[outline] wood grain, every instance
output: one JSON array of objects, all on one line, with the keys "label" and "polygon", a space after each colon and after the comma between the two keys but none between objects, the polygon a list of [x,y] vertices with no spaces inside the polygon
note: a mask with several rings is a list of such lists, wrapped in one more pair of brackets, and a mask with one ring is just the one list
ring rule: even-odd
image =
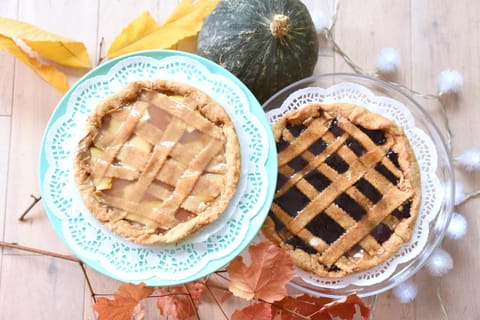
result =
[{"label": "wood grain", "polygon": [[[439,6],[437,1],[430,0],[412,1],[412,22],[417,32],[412,34],[412,58],[413,69],[412,84],[421,90],[438,92],[437,79],[441,71],[448,69],[458,70],[463,76],[465,84],[458,99],[447,99],[447,111],[453,135],[453,154],[457,155],[471,148],[480,148],[480,141],[476,138],[479,132],[480,110],[478,103],[480,98],[478,70],[480,66],[479,58],[480,50],[479,44],[480,26],[477,17],[480,10],[480,3],[473,1],[456,1],[455,5]],[[476,279],[479,269],[480,253],[477,245],[480,240],[479,233],[477,209],[480,201],[474,200],[457,209],[468,220],[469,230],[465,239],[457,241],[445,240],[443,246],[454,258],[455,269],[440,280],[423,273],[419,275],[422,291],[416,302],[416,317],[424,315],[426,319],[438,319],[443,316],[439,309],[440,303],[437,299],[427,300],[431,297],[436,297],[437,290],[442,298],[448,315],[453,319],[475,319],[480,313],[480,306],[477,302],[480,292]],[[458,168],[455,175],[467,191],[480,188],[479,172],[467,172]],[[430,103],[429,107],[434,113],[439,105]]]},{"label": "wood grain", "polygon": [[[15,65],[14,58],[5,51],[0,51],[0,83],[2,84],[0,87],[0,116],[6,116],[11,114],[11,107],[13,96],[13,89],[14,71]],[[0,16],[15,19],[17,18],[17,1],[8,1],[4,4],[3,2],[0,8]]]},{"label": "wood grain", "polygon": [[[451,1],[422,0],[408,1],[382,0],[340,1],[337,22],[334,32],[335,40],[355,62],[369,72],[374,72],[377,55],[383,47],[393,47],[399,51],[401,58],[400,69],[390,79],[423,93],[437,93],[437,77],[443,69],[457,69],[463,76],[465,84],[458,97],[444,97],[452,131],[454,145],[453,154],[457,155],[470,148],[479,148],[480,98],[480,21],[480,2],[467,0]],[[0,191],[0,237],[4,240],[62,253],[69,253],[52,228],[41,204],[34,207],[25,223],[16,222],[18,217],[31,201],[30,194],[39,195],[37,164],[41,139],[51,113],[62,96],[28,68],[5,52],[0,51]],[[71,262],[10,250],[0,250],[0,319],[95,319],[88,290],[80,268]],[[480,241],[478,206],[480,201],[475,199],[456,209],[468,219],[469,231],[464,240],[444,240],[443,247],[453,256],[455,269],[440,279],[431,276],[427,270],[420,271],[412,280],[417,284],[419,292],[415,301],[409,304],[399,304],[391,291],[381,294],[375,306],[375,319],[477,319],[480,314],[478,276],[480,253],[477,245]],[[120,31],[139,14],[147,10],[160,23],[171,13],[178,1],[143,0],[134,4],[129,0],[59,0],[55,1],[5,0],[0,7],[0,15],[19,19],[85,43],[94,66]],[[320,52],[315,74],[330,72],[353,72],[339,55],[334,53],[331,44],[320,36]],[[114,293],[120,283],[92,270],[88,271],[96,293]],[[306,3],[315,21],[330,14],[335,8],[335,0],[307,0]],[[480,188],[480,174],[468,172],[457,168],[455,173],[467,191]],[[445,129],[440,117],[441,106],[437,101],[416,97],[417,101],[427,110],[441,128]],[[213,301],[208,295],[200,310],[202,319],[225,319]],[[156,310],[155,299],[149,299],[146,305],[147,319],[161,319]],[[176,49],[195,52],[196,41],[193,37],[181,42]],[[231,298],[225,305],[228,315],[245,303]],[[65,69],[72,85],[85,71]],[[103,37],[104,43],[101,53],[98,48]],[[445,306],[447,317],[443,314],[441,304]]]},{"label": "wood grain", "polygon": [[77,264],[43,256],[33,255],[4,255],[0,280],[1,289],[0,294],[0,319],[16,319],[20,320],[39,319],[82,319],[83,307],[83,297],[78,289],[82,288],[83,278]]},{"label": "wood grain", "polygon": [[[6,197],[7,183],[8,161],[8,157],[10,145],[10,117],[4,116],[0,116],[0,211],[0,239],[3,239],[3,235],[5,228],[5,213]],[[0,254],[0,267],[1,265],[1,260],[2,256]]]}]

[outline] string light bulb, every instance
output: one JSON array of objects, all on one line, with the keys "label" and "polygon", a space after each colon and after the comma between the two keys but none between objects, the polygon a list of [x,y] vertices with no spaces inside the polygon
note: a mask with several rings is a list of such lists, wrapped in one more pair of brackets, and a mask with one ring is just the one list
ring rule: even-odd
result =
[{"label": "string light bulb", "polygon": [[400,56],[399,52],[395,49],[390,47],[386,47],[381,49],[377,57],[376,66],[377,70],[381,73],[393,73],[397,71],[400,65]]},{"label": "string light bulb", "polygon": [[453,94],[459,92],[463,85],[463,77],[458,71],[454,70],[445,70],[440,73],[438,80],[438,87],[440,95],[445,94]]}]

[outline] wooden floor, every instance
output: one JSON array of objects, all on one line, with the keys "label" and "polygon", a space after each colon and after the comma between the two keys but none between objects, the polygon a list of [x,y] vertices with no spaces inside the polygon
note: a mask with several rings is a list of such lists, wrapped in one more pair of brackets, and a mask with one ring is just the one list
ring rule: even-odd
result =
[{"label": "wooden floor", "polygon": [[[448,116],[453,134],[453,154],[457,155],[470,148],[480,148],[480,127],[480,2],[469,0],[446,1],[440,0],[341,0],[334,32],[336,41],[355,62],[367,70],[374,70],[377,53],[384,47],[394,47],[401,53],[401,67],[395,81],[421,92],[437,93],[437,74],[446,69],[457,69],[463,76],[465,84],[457,101],[449,105]],[[51,227],[41,203],[34,207],[25,222],[18,222],[18,217],[32,201],[31,195],[39,196],[37,165],[40,141],[47,122],[61,95],[24,65],[4,52],[0,52],[0,239],[60,253],[69,253]],[[83,274],[77,264],[60,259],[3,248],[0,252],[0,319],[95,319]],[[423,269],[413,278],[419,289],[418,298],[411,304],[399,304],[391,292],[381,293],[375,305],[375,319],[480,319],[480,265],[478,200],[472,200],[456,209],[468,220],[469,228],[467,236],[461,240],[445,240],[443,246],[453,257],[455,265],[454,270],[442,278],[435,278]],[[127,0],[59,0],[45,1],[23,0],[1,0],[0,15],[18,19],[83,42],[87,45],[93,64],[125,25],[143,11],[149,10],[158,21],[162,21],[174,7],[178,1],[143,0],[135,2]],[[321,48],[317,72],[353,72],[325,41]],[[104,293],[115,291],[119,284],[89,269],[89,274],[95,290]],[[306,2],[314,16],[326,15],[333,10],[334,0],[311,0]],[[480,188],[479,174],[456,170],[457,177],[467,191]],[[225,319],[213,303],[207,303],[200,309],[207,319]],[[430,100],[418,99],[438,120],[438,103]],[[178,49],[192,49],[194,43],[186,41]],[[152,307],[146,319],[159,319]],[[81,75],[70,72],[72,84]],[[99,43],[103,37],[105,44],[99,53]]]}]

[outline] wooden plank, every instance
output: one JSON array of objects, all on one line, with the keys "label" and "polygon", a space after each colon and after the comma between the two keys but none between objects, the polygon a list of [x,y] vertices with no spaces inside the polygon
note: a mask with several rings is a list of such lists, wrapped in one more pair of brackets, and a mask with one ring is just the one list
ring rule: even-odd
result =
[{"label": "wooden plank", "polygon": [[[9,81],[14,89],[12,110],[9,158],[8,179],[5,212],[5,218],[4,237],[6,241],[16,242],[29,246],[62,253],[70,253],[53,230],[41,204],[37,205],[30,213],[25,223],[18,223],[17,218],[30,203],[30,194],[39,195],[38,184],[38,155],[42,136],[51,113],[62,95],[22,63],[16,63],[14,78]],[[0,293],[2,317],[20,319],[31,319],[35,318],[46,319],[78,319],[82,317],[84,303],[82,297],[84,282],[79,267],[71,262],[9,250],[3,250]],[[18,6],[18,19],[32,24],[47,30],[85,43],[93,57],[96,53],[96,34],[97,0],[79,1],[38,2],[21,0]],[[72,83],[85,71],[67,70]]]},{"label": "wooden plank", "polygon": [[[401,65],[397,73],[387,78],[408,86],[410,85],[411,64],[410,29],[410,7],[408,1],[383,0],[370,0],[366,1],[340,2],[337,18],[337,24],[334,31],[336,41],[352,60],[367,72],[373,74],[376,70],[376,60],[381,49],[387,47],[395,48],[399,52],[401,59]],[[335,64],[336,72],[354,72],[340,57],[335,57]]]},{"label": "wooden plank", "polygon": [[[0,116],[0,239],[3,239],[3,235],[5,227],[5,222],[6,214],[5,210],[6,198],[7,176],[8,170],[8,157],[10,145],[10,117],[4,116]],[[0,256],[0,266],[1,264],[1,254]]]},{"label": "wooden plank", "polygon": [[[38,195],[38,157],[41,139],[49,117],[62,95],[22,63],[18,63],[15,72],[15,86],[11,133],[12,146],[10,150],[10,163],[6,213],[7,211],[5,240],[57,251],[68,252],[53,230],[47,218],[41,205],[34,207],[27,223],[18,223],[17,218],[30,203],[30,194]],[[80,3],[75,1],[65,1],[58,4],[48,3],[42,3],[23,0],[19,4],[19,19],[33,24],[39,27],[73,38],[90,43],[95,43],[96,24],[87,23],[92,17],[96,18],[96,1],[92,0]],[[92,36],[87,35],[91,32]]]},{"label": "wooden plank", "polygon": [[[0,86],[0,116],[10,115],[13,96],[13,86],[15,59],[7,51],[0,50],[0,70],[3,70],[0,74],[0,83],[2,83],[2,86]],[[15,0],[11,0],[4,3],[0,6],[0,16],[9,18],[16,19],[17,15],[17,10],[18,2]]]},{"label": "wooden plank", "polygon": [[[457,100],[448,99],[447,111],[449,121],[453,134],[453,154],[457,155],[468,149],[480,147],[480,141],[476,137],[480,120],[480,110],[478,106],[480,95],[478,88],[480,62],[478,58],[480,54],[480,48],[477,41],[480,30],[477,16],[480,11],[480,3],[476,1],[461,0],[440,5],[433,0],[412,1],[412,25],[416,31],[412,36],[412,54],[414,67],[412,75],[413,85],[421,91],[438,92],[437,79],[441,71],[448,69],[458,70],[463,75],[464,85]],[[443,247],[452,255],[454,262],[454,270],[440,279],[424,274],[422,278],[422,288],[429,293],[417,296],[416,311],[417,318],[430,319],[444,318],[440,310],[440,302],[436,299],[437,287],[450,319],[474,319],[480,314],[480,306],[477,301],[480,294],[480,289],[475,281],[478,270],[480,255],[477,244],[480,240],[479,225],[480,217],[476,214],[480,201],[474,200],[457,209],[468,219],[469,231],[465,239],[456,241],[444,240]],[[458,181],[462,182],[466,191],[478,189],[480,178],[479,172],[467,172],[458,168],[456,172]],[[438,103],[428,103],[428,110],[439,119],[439,107]]]},{"label": "wooden plank", "polygon": [[82,319],[83,300],[79,290],[83,285],[83,278],[81,274],[81,270],[77,264],[49,257],[34,255],[4,255],[0,280],[0,301],[1,319],[29,320],[34,319]]},{"label": "wooden plank", "polygon": [[[334,72],[334,53],[332,45],[326,38],[323,33],[318,34],[319,44],[319,55],[317,63],[314,71],[314,75]],[[335,0],[319,0],[315,1],[303,1],[309,10],[312,20],[316,23],[327,21],[331,21],[336,13],[336,5]]]}]

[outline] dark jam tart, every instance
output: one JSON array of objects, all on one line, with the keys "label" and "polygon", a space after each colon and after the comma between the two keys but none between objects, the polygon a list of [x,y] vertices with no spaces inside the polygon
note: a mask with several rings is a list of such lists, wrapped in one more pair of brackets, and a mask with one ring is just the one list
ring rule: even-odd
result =
[{"label": "dark jam tart", "polygon": [[419,209],[421,194],[419,169],[411,147],[402,129],[391,121],[362,107],[344,103],[328,104],[313,104],[307,105],[286,115],[272,126],[278,150],[279,172],[275,196],[269,215],[263,227],[263,233],[270,239],[289,251],[299,267],[323,277],[340,277],[376,266],[395,254],[411,237]]},{"label": "dark jam tart", "polygon": [[74,170],[75,178],[81,197],[89,211],[108,228],[126,239],[144,244],[178,242],[204,226],[216,220],[224,210],[235,192],[240,173],[240,152],[237,135],[231,119],[222,107],[198,89],[175,82],[158,80],[132,82],[123,89],[101,102],[89,117],[85,135],[79,143]]}]

